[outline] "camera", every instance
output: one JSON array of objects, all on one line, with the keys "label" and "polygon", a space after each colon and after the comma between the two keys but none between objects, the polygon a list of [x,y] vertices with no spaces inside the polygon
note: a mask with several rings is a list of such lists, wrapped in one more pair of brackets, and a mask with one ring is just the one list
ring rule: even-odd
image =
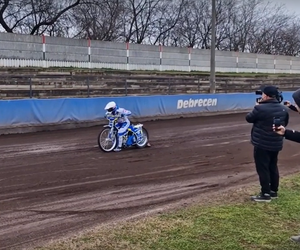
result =
[{"label": "camera", "polygon": [[[258,95],[262,95],[263,92],[260,90],[258,90],[254,92],[256,93],[254,94]],[[256,98],[256,103],[259,103],[261,100],[261,98]]]},{"label": "camera", "polygon": [[260,90],[258,90],[254,92],[256,93],[254,94],[258,95],[262,95],[264,93]]},{"label": "camera", "polygon": [[[278,94],[279,95],[275,96],[276,100],[280,103],[283,101],[283,97],[282,92],[278,90],[278,89],[277,87],[278,93]],[[262,90],[259,90],[255,91],[255,94],[258,95],[262,95],[263,93],[263,91]],[[259,103],[261,99],[261,96],[260,98],[256,98],[256,102]]]}]

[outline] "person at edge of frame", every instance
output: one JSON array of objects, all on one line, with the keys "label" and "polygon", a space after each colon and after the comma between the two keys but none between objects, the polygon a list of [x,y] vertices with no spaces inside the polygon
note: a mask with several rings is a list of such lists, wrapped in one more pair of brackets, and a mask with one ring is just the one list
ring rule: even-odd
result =
[{"label": "person at edge of frame", "polygon": [[298,89],[298,90],[294,92],[292,96],[295,102],[295,105],[291,104],[291,102],[289,101],[285,101],[284,104],[286,106],[293,111],[300,113],[300,89]]},{"label": "person at edge of frame", "polygon": [[251,132],[251,142],[254,147],[254,158],[256,169],[258,175],[261,188],[261,192],[257,195],[251,197],[251,200],[258,202],[270,202],[272,198],[278,198],[279,176],[279,172],[277,164],[279,151],[281,151],[283,147],[283,137],[275,133],[272,128],[275,116],[280,121],[279,125],[288,126],[289,118],[288,108],[281,104],[279,100],[279,90],[274,86],[267,86],[262,89],[262,98],[255,106],[252,111],[247,114],[245,118],[247,122],[253,124]]},{"label": "person at edge of frame", "polygon": [[[300,132],[295,130],[287,129],[283,126],[280,126],[276,129],[274,125],[273,126],[273,130],[278,134],[282,136],[287,140],[289,140],[295,142],[300,143]],[[300,89],[299,89],[293,93],[293,98],[298,108],[299,106],[300,108]],[[291,240],[300,244],[300,234],[291,237]]]}]

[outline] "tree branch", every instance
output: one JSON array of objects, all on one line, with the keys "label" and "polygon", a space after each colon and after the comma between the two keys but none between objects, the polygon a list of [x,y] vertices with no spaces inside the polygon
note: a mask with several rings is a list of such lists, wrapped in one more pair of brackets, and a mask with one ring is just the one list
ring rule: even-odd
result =
[{"label": "tree branch", "polygon": [[35,34],[35,33],[40,27],[45,25],[48,26],[52,25],[65,13],[69,10],[80,4],[80,1],[82,0],[77,0],[75,3],[60,11],[56,16],[51,19],[53,20],[48,21],[44,21],[39,23],[35,25],[31,31],[31,35]]},{"label": "tree branch", "polygon": [[0,23],[2,26],[6,31],[6,32],[11,33],[14,31],[9,27],[5,21],[3,15],[4,17],[4,13],[7,8],[9,4],[10,0],[4,0],[4,3],[1,9],[0,10]]}]

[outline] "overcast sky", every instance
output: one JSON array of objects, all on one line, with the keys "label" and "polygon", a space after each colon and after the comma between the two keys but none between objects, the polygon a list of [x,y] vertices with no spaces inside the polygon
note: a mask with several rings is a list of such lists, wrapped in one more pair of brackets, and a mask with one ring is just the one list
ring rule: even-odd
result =
[{"label": "overcast sky", "polygon": [[293,14],[293,13],[298,15],[299,19],[300,17],[300,0],[268,0],[271,2],[278,4],[284,4],[287,10]]}]

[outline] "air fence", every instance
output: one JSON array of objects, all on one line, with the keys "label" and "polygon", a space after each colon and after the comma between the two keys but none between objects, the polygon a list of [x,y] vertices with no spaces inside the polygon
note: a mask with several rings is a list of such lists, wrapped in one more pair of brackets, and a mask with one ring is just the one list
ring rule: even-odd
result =
[{"label": "air fence", "polygon": [[[112,101],[116,101],[120,106],[132,111],[133,118],[146,118],[179,117],[187,115],[200,115],[204,113],[239,112],[252,109],[254,105],[256,96],[252,93],[231,93],[229,94],[203,94],[181,95],[157,96],[104,97],[94,98],[77,98],[55,99],[33,99],[11,100],[0,100],[0,132],[15,127],[42,126],[70,123],[93,122],[102,121],[104,118],[104,108],[107,102]],[[284,92],[283,94],[285,99],[292,100],[292,92]]]},{"label": "air fence", "polygon": [[[89,68],[105,68],[121,70],[132,70],[189,71],[210,71],[210,50],[202,49],[183,48],[124,43],[90,40],[40,36],[25,35],[5,33],[0,33],[0,67],[66,67]],[[233,51],[216,51],[216,71],[221,72],[244,72],[267,73],[300,73],[300,60],[298,57],[232,52]]]}]

